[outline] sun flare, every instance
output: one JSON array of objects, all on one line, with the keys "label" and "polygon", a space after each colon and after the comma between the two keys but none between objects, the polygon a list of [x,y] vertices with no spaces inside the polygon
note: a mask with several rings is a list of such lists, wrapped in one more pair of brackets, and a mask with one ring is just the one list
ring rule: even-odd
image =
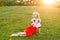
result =
[{"label": "sun flare", "polygon": [[51,5],[55,3],[57,1],[53,0],[43,0],[43,3],[49,5]]}]

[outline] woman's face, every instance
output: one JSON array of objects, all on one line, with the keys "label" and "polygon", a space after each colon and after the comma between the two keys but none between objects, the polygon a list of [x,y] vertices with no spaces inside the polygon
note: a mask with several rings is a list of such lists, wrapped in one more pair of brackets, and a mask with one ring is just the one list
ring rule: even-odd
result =
[{"label": "woman's face", "polygon": [[37,14],[33,14],[34,19],[35,18],[38,18],[38,15]]}]

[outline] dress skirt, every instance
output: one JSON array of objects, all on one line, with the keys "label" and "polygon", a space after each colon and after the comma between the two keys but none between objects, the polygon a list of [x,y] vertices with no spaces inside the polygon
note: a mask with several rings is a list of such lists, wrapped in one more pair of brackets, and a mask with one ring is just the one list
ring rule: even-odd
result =
[{"label": "dress skirt", "polygon": [[32,27],[34,26],[32,25],[28,26],[24,31],[25,32],[27,36],[31,36],[36,33],[37,29],[36,27]]}]

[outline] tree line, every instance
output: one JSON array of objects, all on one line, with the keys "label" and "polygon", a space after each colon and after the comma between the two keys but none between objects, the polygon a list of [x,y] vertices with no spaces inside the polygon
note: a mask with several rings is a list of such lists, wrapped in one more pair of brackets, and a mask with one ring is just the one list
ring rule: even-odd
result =
[{"label": "tree line", "polygon": [[20,6],[18,5],[23,6],[21,5],[25,6],[29,6],[28,5],[32,6],[36,5],[34,6],[40,5],[40,0],[0,0],[0,6],[16,6],[14,5]]}]

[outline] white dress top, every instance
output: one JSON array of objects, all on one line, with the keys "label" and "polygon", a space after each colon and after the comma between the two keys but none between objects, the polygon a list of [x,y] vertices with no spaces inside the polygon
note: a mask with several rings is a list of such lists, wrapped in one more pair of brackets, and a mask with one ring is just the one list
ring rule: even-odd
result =
[{"label": "white dress top", "polygon": [[41,27],[41,19],[37,18],[37,19],[34,18],[31,20],[33,25],[37,28]]}]

